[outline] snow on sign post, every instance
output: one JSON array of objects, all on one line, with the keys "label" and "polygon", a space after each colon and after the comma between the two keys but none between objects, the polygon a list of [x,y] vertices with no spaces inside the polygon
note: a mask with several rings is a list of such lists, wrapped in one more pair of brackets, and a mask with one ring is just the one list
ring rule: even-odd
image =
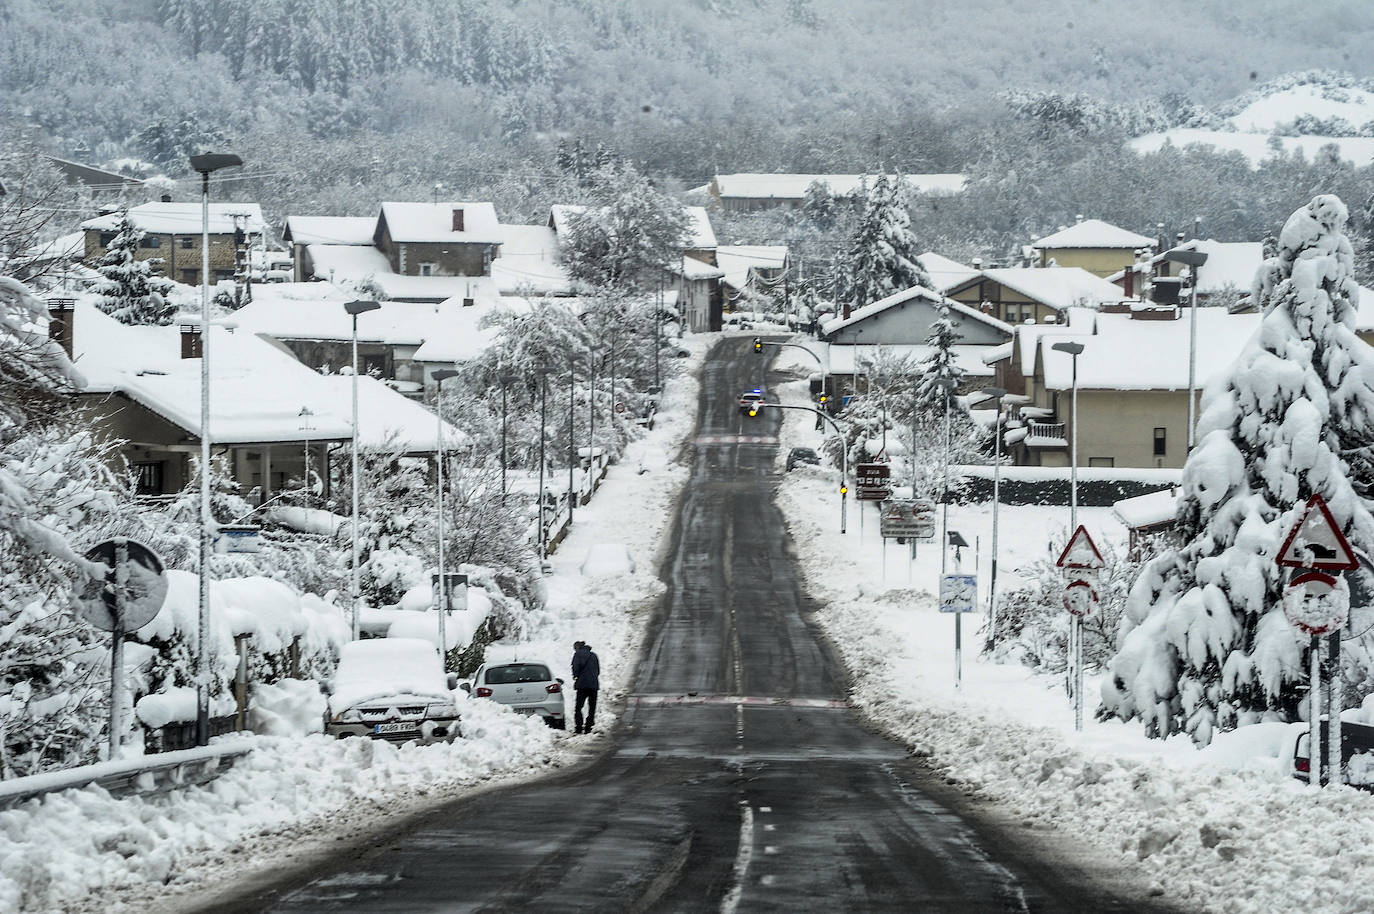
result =
[{"label": "snow on sign post", "polygon": [[1094,611],[1099,603],[1095,580],[1097,571],[1105,566],[1104,559],[1084,526],[1078,525],[1056,562],[1056,566],[1063,570],[1067,579],[1062,604],[1073,617],[1070,659],[1072,674],[1076,730],[1082,731],[1083,679],[1082,634],[1082,619]]},{"label": "snow on sign post", "polygon": [[971,613],[977,610],[976,587],[976,576],[963,574],[944,574],[940,580],[940,600],[939,611],[943,613]]},{"label": "snow on sign post", "polygon": [[[1350,601],[1349,588],[1345,580],[1327,572],[1357,570],[1360,562],[1320,494],[1310,496],[1288,533],[1276,557],[1278,566],[1297,570],[1284,591],[1283,608],[1285,616],[1294,627],[1311,637],[1309,685],[1311,704],[1309,715],[1309,777],[1312,784],[1327,783],[1341,780],[1341,676],[1331,676],[1328,735],[1330,744],[1323,748],[1320,739],[1321,704],[1328,685],[1322,681],[1321,636],[1338,631],[1347,621]],[[1340,669],[1340,636],[1333,636],[1331,646],[1331,669]]]},{"label": "snow on sign post", "polygon": [[168,584],[162,561],[149,547],[134,540],[119,537],[98,544],[86,552],[86,559],[108,566],[109,571],[102,576],[89,578],[81,591],[74,595],[73,608],[77,615],[95,627],[112,633],[110,722],[109,739],[110,758],[114,759],[120,747],[124,698],[123,652],[125,635],[150,623],[161,609],[168,591]]}]

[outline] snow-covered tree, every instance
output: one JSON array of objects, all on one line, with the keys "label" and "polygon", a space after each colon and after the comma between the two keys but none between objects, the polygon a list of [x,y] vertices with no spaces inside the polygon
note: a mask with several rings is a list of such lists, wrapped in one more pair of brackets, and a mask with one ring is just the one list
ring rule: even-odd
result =
[{"label": "snow-covered tree", "polygon": [[136,256],[144,233],[129,217],[127,211],[121,210],[118,216],[115,234],[96,268],[103,278],[97,290],[101,297],[95,304],[101,311],[128,325],[168,325],[177,309],[163,298],[171,285],[170,281],[154,274],[155,268],[161,265],[161,260],[141,260]]},{"label": "snow-covered tree", "polygon": [[[1126,607],[1122,643],[1103,688],[1102,715],[1141,720],[1151,736],[1186,732],[1197,744],[1209,743],[1216,731],[1264,719],[1294,720],[1306,681],[1308,638],[1290,626],[1280,607],[1285,578],[1273,558],[1309,496],[1321,493],[1338,525],[1358,550],[1374,549],[1374,518],[1354,484],[1371,478],[1370,441],[1374,439],[1374,351],[1354,334],[1358,290],[1351,276],[1353,251],[1344,233],[1347,209],[1337,197],[1322,194],[1292,214],[1281,231],[1278,254],[1259,269],[1253,298],[1265,312],[1260,328],[1230,370],[1207,387],[1198,426],[1198,445],[1185,464],[1177,518],[1181,544],[1148,563],[1135,583]],[[1363,639],[1347,643],[1347,663],[1369,669],[1369,643]]]},{"label": "snow-covered tree", "polygon": [[[930,354],[919,365],[920,375],[915,394],[917,401],[931,411],[944,412],[946,392],[934,382],[938,380],[953,380],[957,387],[963,384],[965,372],[957,363],[953,347],[962,336],[957,330],[959,323],[951,318],[948,302],[940,304],[938,319],[933,321],[925,343],[933,348]],[[967,409],[950,394],[950,410],[966,413]]]},{"label": "snow-covered tree", "polygon": [[848,247],[849,298],[854,307],[862,307],[896,292],[916,286],[930,287],[930,278],[919,263],[919,243],[911,229],[907,200],[906,183],[900,174],[891,176],[881,173],[864,194],[863,211]]},{"label": "snow-covered tree", "polygon": [[569,219],[567,231],[560,240],[562,256],[573,278],[591,287],[633,288],[648,281],[678,261],[689,240],[689,217],[681,204],[655,188],[652,182],[628,163],[610,163],[590,175],[589,197],[585,209]]}]

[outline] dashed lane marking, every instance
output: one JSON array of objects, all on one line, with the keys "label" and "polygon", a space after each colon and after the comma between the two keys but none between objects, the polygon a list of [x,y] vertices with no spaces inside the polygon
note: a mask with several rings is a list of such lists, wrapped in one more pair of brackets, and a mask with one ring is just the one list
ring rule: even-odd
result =
[{"label": "dashed lane marking", "polygon": [[692,442],[697,445],[718,445],[741,444],[764,445],[778,445],[779,439],[775,436],[753,435],[708,435],[695,437]]}]

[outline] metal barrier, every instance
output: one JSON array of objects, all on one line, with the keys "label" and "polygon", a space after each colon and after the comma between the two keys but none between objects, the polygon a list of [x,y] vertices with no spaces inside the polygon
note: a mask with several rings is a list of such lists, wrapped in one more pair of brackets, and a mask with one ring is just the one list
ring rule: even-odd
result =
[{"label": "metal barrier", "polygon": [[0,782],[0,809],[6,809],[52,792],[97,785],[117,796],[164,793],[183,787],[208,783],[233,766],[236,761],[252,751],[252,743],[244,739],[127,760],[106,762]]}]

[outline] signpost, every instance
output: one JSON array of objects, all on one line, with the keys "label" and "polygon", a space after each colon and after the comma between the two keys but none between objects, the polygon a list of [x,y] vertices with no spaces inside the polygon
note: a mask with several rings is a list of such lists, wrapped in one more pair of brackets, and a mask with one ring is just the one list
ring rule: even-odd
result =
[{"label": "signpost", "polygon": [[936,523],[934,502],[926,499],[889,499],[882,502],[879,509],[880,523],[880,535],[885,538],[896,538],[929,541],[934,539]]},{"label": "signpost", "polygon": [[86,554],[87,559],[108,566],[110,570],[100,578],[90,578],[74,599],[73,608],[79,617],[98,628],[112,633],[111,684],[109,742],[109,757],[114,760],[120,747],[125,686],[123,650],[126,633],[138,630],[152,621],[161,609],[167,595],[168,585],[162,562],[150,548],[134,540],[118,537],[93,546]]},{"label": "signpost", "polygon": [[963,574],[946,574],[941,577],[939,611],[943,613],[971,613],[977,611],[976,590],[976,576]]},{"label": "signpost", "polygon": [[260,549],[260,527],[255,525],[222,524],[218,526],[214,546],[216,553],[258,553]]},{"label": "signpost", "polygon": [[1055,564],[1065,572],[1064,608],[1072,615],[1070,640],[1069,661],[1072,678],[1076,730],[1082,731],[1083,695],[1082,620],[1096,610],[1098,603],[1096,584],[1096,572],[1106,565],[1103,557],[1083,525],[1078,525]]},{"label": "signpost", "polygon": [[[1342,781],[1341,721],[1340,714],[1343,703],[1339,630],[1347,620],[1350,601],[1349,586],[1345,580],[1326,572],[1358,570],[1359,561],[1321,495],[1315,494],[1309,498],[1300,515],[1290,529],[1276,557],[1278,566],[1297,570],[1288,582],[1283,601],[1284,616],[1299,630],[1310,636],[1309,779],[1313,785]],[[1322,680],[1321,637],[1330,633],[1329,666],[1328,746],[1322,748],[1320,736],[1322,694],[1328,688]]]},{"label": "signpost", "polygon": [[883,463],[861,463],[856,466],[855,476],[856,480],[856,499],[863,501],[882,501],[888,498],[892,492],[888,482],[890,475],[890,465]]}]

